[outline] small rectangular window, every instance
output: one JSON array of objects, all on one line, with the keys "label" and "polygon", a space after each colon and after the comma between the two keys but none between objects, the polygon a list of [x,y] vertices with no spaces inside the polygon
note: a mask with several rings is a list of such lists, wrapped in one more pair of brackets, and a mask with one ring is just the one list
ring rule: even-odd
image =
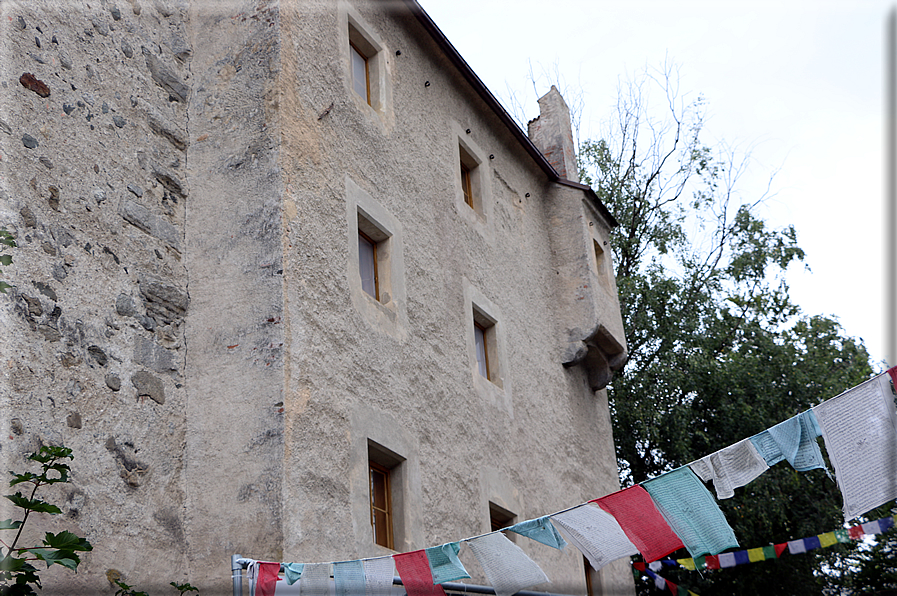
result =
[{"label": "small rectangular window", "polygon": [[393,548],[393,531],[390,482],[390,469],[370,460],[369,464],[370,478],[371,520],[374,542],[379,545],[391,549]]},{"label": "small rectangular window", "polygon": [[379,301],[379,288],[377,266],[377,243],[375,242],[363,232],[359,229],[358,233],[359,253],[359,272],[361,277],[362,289],[373,298]]},{"label": "small rectangular window", "polygon": [[473,309],[473,327],[474,353],[476,360],[477,371],[480,376],[497,385],[502,385],[499,367],[499,350],[496,329],[497,323],[495,319],[487,315],[474,304]]},{"label": "small rectangular window", "polygon": [[394,549],[405,544],[405,520],[403,515],[404,505],[403,485],[405,481],[404,457],[368,439],[368,458],[370,501],[370,519],[373,543],[389,549]]},{"label": "small rectangular window", "polygon": [[477,364],[480,375],[487,379],[490,379],[488,361],[488,350],[486,342],[486,331],[480,324],[475,322],[474,327],[475,342],[476,350]]},{"label": "small rectangular window", "polygon": [[358,241],[358,267],[362,290],[372,298],[384,304],[390,303],[391,298],[390,277],[390,235],[369,218],[359,209],[357,213]]},{"label": "small rectangular window", "polygon": [[474,207],[473,200],[473,196],[471,186],[471,173],[469,168],[462,161],[460,164],[462,189],[465,203],[472,208]]},{"label": "small rectangular window", "polygon": [[490,501],[489,506],[491,530],[494,531],[498,531],[516,524],[516,515],[513,513]]},{"label": "small rectangular window", "polygon": [[465,203],[471,208],[479,213],[482,209],[480,202],[480,190],[481,186],[479,164],[477,161],[463,146],[459,145],[460,169],[460,176],[463,198]]},{"label": "small rectangular window", "polygon": [[351,68],[353,90],[360,96],[370,105],[370,76],[368,60],[366,56],[357,48],[355,44],[350,42]]},{"label": "small rectangular window", "polygon": [[594,251],[596,260],[596,272],[600,286],[607,291],[612,291],[608,284],[610,283],[607,272],[607,265],[605,252],[599,240],[593,238]]}]

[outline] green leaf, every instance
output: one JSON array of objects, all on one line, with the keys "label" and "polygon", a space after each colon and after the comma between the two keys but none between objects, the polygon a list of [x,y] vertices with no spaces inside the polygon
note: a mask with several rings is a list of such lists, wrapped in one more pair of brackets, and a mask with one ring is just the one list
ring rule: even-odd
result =
[{"label": "green leaf", "polygon": [[20,521],[16,521],[9,519],[0,521],[0,530],[4,530],[17,529],[21,526],[22,522]]},{"label": "green leaf", "polygon": [[13,486],[20,483],[25,482],[33,482],[39,479],[39,476],[33,473],[27,472],[23,474],[17,474],[11,471],[10,472],[13,476],[13,480],[10,481],[9,486]]},{"label": "green leaf", "polygon": [[186,592],[192,591],[199,592],[198,588],[194,587],[190,583],[179,584],[173,581],[169,584],[180,592],[181,596]]},{"label": "green leaf", "polygon": [[75,570],[80,562],[80,558],[72,550],[66,549],[52,549],[30,548],[25,550],[38,558],[46,562],[48,568],[55,563],[66,567],[70,569]]},{"label": "green leaf", "polygon": [[56,506],[45,502],[39,499],[28,499],[22,496],[20,492],[13,495],[4,495],[4,497],[11,501],[17,506],[27,510],[52,514],[62,514],[61,510]]},{"label": "green leaf", "polygon": [[63,531],[58,534],[46,533],[43,543],[51,548],[85,551],[91,551],[93,547],[85,538],[81,538],[69,531]]},{"label": "green leaf", "polygon": [[0,561],[0,571],[8,571],[17,572],[23,570],[27,564],[26,560],[8,555],[1,560]]},{"label": "green leaf", "polygon": [[0,230],[0,244],[5,245],[11,247],[15,247],[17,246],[15,242],[14,237],[8,231],[4,230]]},{"label": "green leaf", "polygon": [[0,265],[7,266],[11,264],[12,262],[12,255],[0,254]]},{"label": "green leaf", "polygon": [[133,591],[131,586],[119,580],[116,580],[115,583],[120,589],[116,591],[115,596],[148,596],[148,594],[144,592]]},{"label": "green leaf", "polygon": [[45,445],[40,448],[39,452],[31,454],[28,459],[42,463],[47,463],[53,460],[65,458],[73,459],[72,450],[66,447],[60,446]]}]

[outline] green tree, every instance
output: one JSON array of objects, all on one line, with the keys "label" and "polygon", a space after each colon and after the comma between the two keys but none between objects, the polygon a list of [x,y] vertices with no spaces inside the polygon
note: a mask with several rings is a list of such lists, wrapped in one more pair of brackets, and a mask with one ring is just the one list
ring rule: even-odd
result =
[{"label": "green tree", "polygon": [[[752,160],[724,145],[709,147],[702,142],[704,100],[699,96],[687,103],[678,98],[675,72],[669,68],[646,75],[622,87],[615,120],[603,139],[584,142],[579,151],[581,174],[621,224],[612,232],[613,257],[631,361],[608,387],[619,466],[624,484],[641,482],[757,433],[863,381],[873,373],[863,344],[845,335],[835,319],[803,316],[790,299],[784,272],[805,258],[793,226],[772,230],[758,214],[771,185],[756,197],[745,198],[738,185]],[[781,463],[720,504],[742,545],[749,548],[810,536],[841,527],[841,493],[821,469],[802,474]],[[841,547],[702,575],[683,571],[670,578],[702,594],[819,594],[828,580],[822,572],[832,557],[843,556],[849,548]],[[658,118],[649,112],[649,96],[659,90],[665,115]]]}]

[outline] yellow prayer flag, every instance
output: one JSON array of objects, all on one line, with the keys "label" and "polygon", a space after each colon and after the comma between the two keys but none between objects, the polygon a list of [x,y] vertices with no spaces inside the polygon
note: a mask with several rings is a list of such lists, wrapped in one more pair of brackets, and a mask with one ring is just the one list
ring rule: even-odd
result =
[{"label": "yellow prayer flag", "polygon": [[677,563],[681,566],[688,570],[694,571],[695,567],[694,558],[687,558],[685,559],[677,559]]},{"label": "yellow prayer flag", "polygon": [[749,561],[753,563],[754,562],[765,561],[766,559],[764,552],[762,547],[758,548],[748,549],[748,553]]},{"label": "yellow prayer flag", "polygon": [[820,541],[820,547],[825,548],[833,545],[838,542],[837,538],[834,532],[828,532],[820,535],[818,537]]}]

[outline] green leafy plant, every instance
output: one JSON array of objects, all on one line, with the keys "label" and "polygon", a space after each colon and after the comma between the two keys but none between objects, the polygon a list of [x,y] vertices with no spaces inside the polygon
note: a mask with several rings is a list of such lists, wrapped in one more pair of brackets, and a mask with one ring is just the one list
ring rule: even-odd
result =
[{"label": "green leafy plant", "polygon": [[[150,596],[146,592],[134,590],[134,587],[125,583],[119,579],[115,579],[112,583],[120,588],[116,591],[114,596]],[[198,593],[200,591],[189,583],[179,584],[173,581],[169,584],[179,591],[180,596],[182,596],[187,592],[193,591]]]},{"label": "green leafy plant", "polygon": [[79,551],[92,551],[92,546],[87,540],[65,530],[56,534],[46,532],[41,545],[23,547],[17,546],[25,525],[32,512],[58,515],[62,511],[56,506],[34,497],[41,486],[69,482],[70,467],[63,460],[72,458],[71,449],[60,446],[42,446],[39,452],[31,454],[28,459],[41,465],[41,473],[26,472],[21,474],[10,472],[14,478],[9,482],[10,487],[31,484],[30,495],[24,496],[20,491],[4,497],[23,510],[22,520],[0,520],[0,530],[16,531],[15,536],[10,544],[0,539],[0,596],[35,595],[34,586],[41,589],[39,570],[30,562],[43,561],[49,567],[55,563],[75,571],[80,563]]},{"label": "green leafy plant", "polygon": [[120,588],[115,592],[115,596],[147,596],[149,595],[145,592],[133,590],[133,586],[127,584],[120,580],[115,580],[114,584]]},{"label": "green leafy plant", "polygon": [[[3,254],[3,252],[8,247],[13,248],[17,246],[13,237],[6,229],[0,229],[0,265],[5,266],[9,266],[12,262],[12,256],[8,254]],[[6,293],[6,290],[12,286],[0,280],[0,293]]]}]

